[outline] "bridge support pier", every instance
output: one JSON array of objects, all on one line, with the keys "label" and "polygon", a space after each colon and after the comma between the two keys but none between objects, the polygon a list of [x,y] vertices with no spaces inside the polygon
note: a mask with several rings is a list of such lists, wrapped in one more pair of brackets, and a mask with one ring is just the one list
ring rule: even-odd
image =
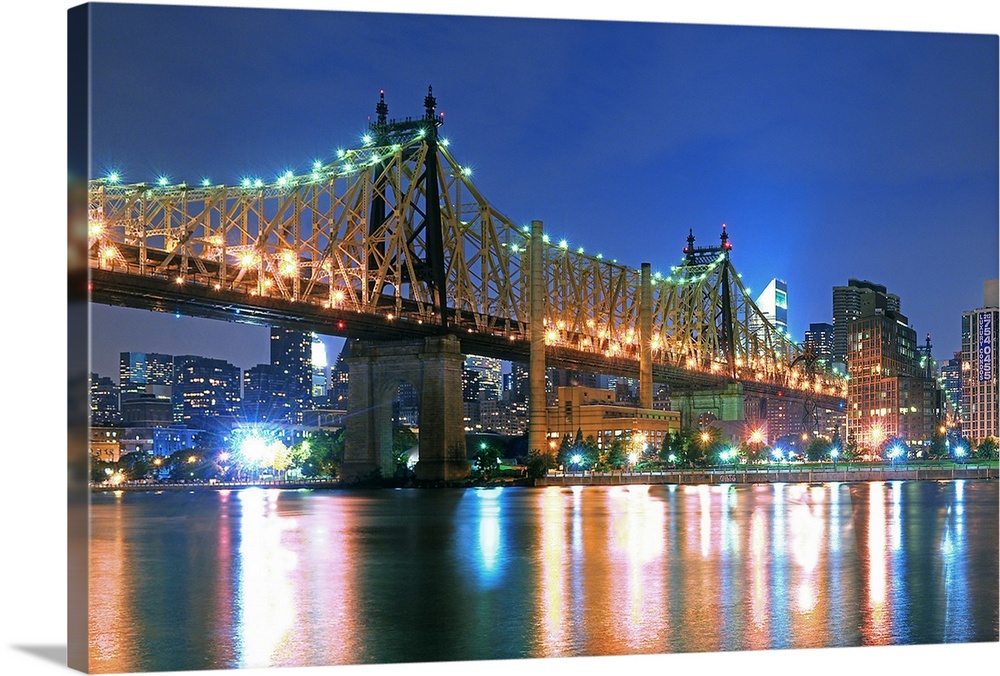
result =
[{"label": "bridge support pier", "polygon": [[729,383],[721,387],[709,390],[671,391],[671,408],[681,411],[681,423],[683,429],[695,429],[699,427],[698,420],[700,416],[706,413],[711,413],[716,419],[724,421],[741,421],[745,419],[744,412],[744,395],[742,383]]},{"label": "bridge support pier", "polygon": [[453,336],[428,337],[422,341],[370,342],[358,341],[352,344],[350,357],[346,359],[349,367],[349,408],[346,425],[343,478],[348,483],[380,476],[386,478],[393,476],[392,439],[392,403],[399,385],[406,382],[412,385],[419,400],[419,459],[414,471],[418,480],[439,481],[459,480],[469,475],[470,467],[466,454],[462,397],[462,367],[464,360],[458,339]]}]

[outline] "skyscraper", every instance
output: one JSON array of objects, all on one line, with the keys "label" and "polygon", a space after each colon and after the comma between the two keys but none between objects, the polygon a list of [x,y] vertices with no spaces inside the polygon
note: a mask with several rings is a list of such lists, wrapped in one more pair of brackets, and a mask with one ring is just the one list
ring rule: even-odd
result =
[{"label": "skyscraper", "polygon": [[345,341],[340,353],[336,361],[331,369],[328,399],[330,407],[337,410],[347,410],[348,402],[348,389],[349,373],[348,366],[344,359],[350,356],[350,341]]},{"label": "skyscraper", "polygon": [[170,398],[174,367],[172,355],[140,352],[120,352],[119,380],[120,404],[139,395],[146,394],[152,394],[161,398]]},{"label": "skyscraper", "polygon": [[314,402],[325,401],[328,393],[329,385],[329,380],[328,369],[329,365],[325,345],[316,333],[312,333],[311,357],[310,361],[312,373],[311,382],[311,397]]},{"label": "skyscraper", "polygon": [[270,350],[271,364],[280,369],[288,378],[288,388],[287,397],[291,407],[292,422],[301,422],[301,412],[311,405],[312,370],[312,333],[276,328],[272,328],[270,335]]},{"label": "skyscraper", "polygon": [[291,414],[291,403],[288,399],[289,379],[282,369],[272,364],[259,364],[243,372],[243,386],[242,409],[243,419],[248,422],[288,422]]},{"label": "skyscraper", "polygon": [[945,395],[953,413],[953,420],[960,424],[962,416],[962,351],[957,351],[953,358],[945,361],[941,368],[941,378]]},{"label": "skyscraper", "polygon": [[122,424],[122,418],[119,406],[119,389],[112,378],[99,376],[95,373],[90,373],[90,423],[94,426],[118,426]]},{"label": "skyscraper", "polygon": [[884,308],[898,314],[901,310],[900,298],[894,294],[888,294],[885,286],[866,281],[850,278],[847,286],[833,287],[833,328],[834,334],[833,343],[832,362],[845,367],[847,362],[848,340],[848,325],[860,316],[861,296],[867,293],[873,293],[883,298]]},{"label": "skyscraper", "polygon": [[997,352],[1000,305],[997,278],[984,282],[984,306],[978,309],[962,313],[962,433],[977,443],[988,437],[1000,437],[1000,371]]},{"label": "skyscraper", "polygon": [[772,326],[784,335],[788,333],[788,318],[787,283],[774,277],[768,284],[764,290],[757,298],[755,303]]},{"label": "skyscraper", "polygon": [[822,364],[830,364],[832,360],[834,339],[834,335],[833,326],[828,323],[811,323],[809,329],[805,333],[805,342],[806,346],[811,348],[817,356],[818,362]]},{"label": "skyscraper", "polygon": [[921,364],[921,353],[916,344],[916,332],[909,327],[907,318],[897,311],[888,308],[886,294],[870,292],[858,294],[858,317],[847,324],[848,351],[846,356],[848,368],[847,437],[878,453],[885,441],[896,437],[911,445],[929,444],[940,420],[940,405],[936,380],[928,375],[926,365]]},{"label": "skyscraper", "polygon": [[173,396],[174,422],[183,423],[190,427],[214,431],[228,429],[237,419],[240,412],[241,375],[240,368],[225,361],[190,355],[174,357],[174,377]]}]

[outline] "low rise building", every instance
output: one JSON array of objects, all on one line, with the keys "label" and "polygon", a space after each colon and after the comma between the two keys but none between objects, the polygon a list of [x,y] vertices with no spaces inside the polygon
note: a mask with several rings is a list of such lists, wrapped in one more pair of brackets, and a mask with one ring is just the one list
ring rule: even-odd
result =
[{"label": "low rise building", "polygon": [[592,435],[602,449],[619,439],[625,442],[634,441],[643,436],[650,449],[659,449],[666,434],[681,431],[681,412],[641,408],[637,406],[616,402],[615,391],[582,387],[558,387],[556,405],[547,408],[547,432],[549,439],[557,445],[565,435],[575,438],[578,432],[586,439]]}]

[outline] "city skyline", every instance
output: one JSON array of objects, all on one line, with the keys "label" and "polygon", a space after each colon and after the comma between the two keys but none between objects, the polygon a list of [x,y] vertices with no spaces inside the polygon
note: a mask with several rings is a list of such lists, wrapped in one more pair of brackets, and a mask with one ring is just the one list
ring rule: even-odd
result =
[{"label": "city skyline", "polygon": [[[853,277],[881,284],[897,295],[918,336],[932,335],[935,357],[942,361],[959,348],[961,313],[979,306],[983,280],[997,276],[996,40],[990,36],[637,23],[256,10],[234,14],[222,8],[196,8],[200,21],[185,32],[184,50],[154,37],[139,49],[128,38],[127,21],[189,22],[185,8],[126,7],[110,31],[95,25],[94,172],[119,170],[124,181],[201,181],[236,183],[244,176],[272,177],[357,143],[382,88],[392,117],[416,116],[427,85],[433,85],[454,155],[474,168],[473,180],[491,203],[517,222],[540,218],[551,235],[636,266],[648,260],[656,271],[677,263],[689,227],[700,245],[713,244],[724,221],[734,241],[733,260],[755,296],[773,276],[788,282],[789,331],[798,342],[810,324],[832,320],[832,288]],[[388,43],[367,68],[331,69],[319,36],[331,31],[341,37],[337,54],[359,54],[352,41],[366,28],[381,36],[408,30],[407,56]],[[278,68],[255,69],[283,55],[262,48],[244,62],[240,37],[265,23],[275,36],[302,35],[287,55],[295,78]],[[217,89],[182,79],[201,57],[224,71]],[[101,361],[101,325],[122,326],[123,311],[94,306],[94,361]],[[473,48],[472,42],[532,45],[490,57]],[[229,102],[254,98],[253,115],[232,115]],[[480,86],[467,76],[475,68],[494,75]],[[940,260],[946,250],[963,263],[953,268]],[[223,37],[212,28],[223,21],[232,29]],[[442,67],[468,52],[458,68]],[[189,91],[187,96],[165,97],[163,91]],[[145,78],[162,83],[160,87],[140,86]],[[229,330],[230,344],[245,332]],[[170,131],[149,136],[149,126]],[[184,143],[164,142],[175,133]]]}]

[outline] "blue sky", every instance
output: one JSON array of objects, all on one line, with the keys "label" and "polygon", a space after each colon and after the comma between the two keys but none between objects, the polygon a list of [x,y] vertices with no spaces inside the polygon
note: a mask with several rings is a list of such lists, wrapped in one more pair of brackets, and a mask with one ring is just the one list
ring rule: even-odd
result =
[{"label": "blue sky", "polygon": [[[473,179],[487,199],[514,221],[541,219],[550,235],[635,265],[647,261],[663,271],[676,263],[690,227],[701,244],[716,243],[720,224],[726,222],[734,245],[731,259],[755,294],[774,276],[788,283],[790,332],[799,341],[810,322],[831,321],[833,288],[853,277],[875,281],[897,294],[921,342],[931,332],[938,360],[959,349],[961,312],[982,305],[982,281],[997,276],[998,225],[997,35],[593,21],[186,7],[96,5],[94,11],[93,171],[97,175],[114,167],[129,181],[151,181],[163,173],[175,181],[238,182],[243,175],[275,176],[356,143],[383,88],[391,116],[419,115],[426,87],[433,84],[454,155],[474,169]],[[130,343],[122,323],[142,324],[148,315],[94,307],[94,362],[99,371],[121,350],[164,349]],[[245,341],[248,357],[230,359],[246,368],[266,358],[264,333],[250,329]],[[241,350],[243,333],[223,325],[230,339],[205,338],[207,344]],[[201,332],[179,319],[185,337]]]}]

